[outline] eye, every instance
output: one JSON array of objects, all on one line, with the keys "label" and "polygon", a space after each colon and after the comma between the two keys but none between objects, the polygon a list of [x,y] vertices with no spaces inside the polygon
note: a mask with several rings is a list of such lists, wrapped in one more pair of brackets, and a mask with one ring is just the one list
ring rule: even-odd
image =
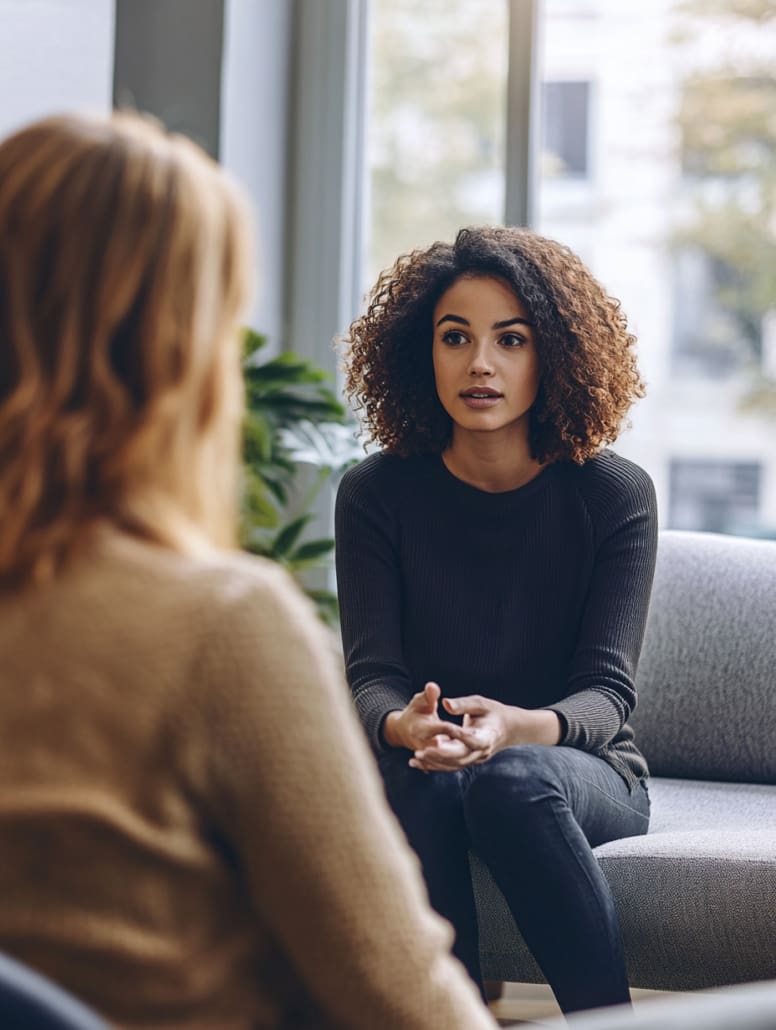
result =
[{"label": "eye", "polygon": [[457,330],[450,329],[445,332],[442,337],[442,342],[448,346],[453,347],[457,347],[466,343],[466,338],[465,334]]},{"label": "eye", "polygon": [[526,337],[516,333],[505,333],[499,340],[499,344],[508,349],[516,349],[524,346],[527,342]]}]

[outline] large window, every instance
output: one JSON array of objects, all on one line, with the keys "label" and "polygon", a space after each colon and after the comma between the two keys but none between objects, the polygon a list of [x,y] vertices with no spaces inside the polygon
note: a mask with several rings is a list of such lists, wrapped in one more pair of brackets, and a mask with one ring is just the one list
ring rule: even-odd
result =
[{"label": "large window", "polygon": [[499,222],[504,214],[504,141],[506,126],[507,39],[508,8],[504,0],[484,3],[479,0],[372,0],[370,9],[371,79],[367,142],[368,212],[367,221],[368,283],[372,282],[378,271],[391,264],[399,254],[438,239],[449,239],[461,225]]},{"label": "large window", "polygon": [[[372,31],[370,112],[367,128],[370,190],[368,279],[402,252],[437,238],[450,239],[461,224],[504,221],[505,157],[532,139],[534,179],[533,226],[573,247],[622,305],[639,340],[639,357],[649,395],[634,408],[632,426],[617,442],[617,450],[646,467],[656,481],[662,525],[776,535],[776,266],[776,121],[776,0],[653,0],[643,4],[594,0],[543,0],[530,69],[509,50],[509,19],[532,1],[371,0]],[[535,133],[506,122],[509,90],[520,75],[532,86]]]}]

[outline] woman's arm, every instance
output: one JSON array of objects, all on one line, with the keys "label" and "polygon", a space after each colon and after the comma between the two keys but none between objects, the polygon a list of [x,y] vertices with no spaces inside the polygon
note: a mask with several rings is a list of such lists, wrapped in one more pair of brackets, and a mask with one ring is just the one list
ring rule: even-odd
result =
[{"label": "woman's arm", "polygon": [[459,964],[450,955],[451,931],[429,908],[418,865],[387,807],[377,773],[336,668],[331,645],[307,603],[279,570],[260,567],[249,590],[235,591],[207,662],[212,680],[200,694],[211,759],[214,797],[224,831],[236,847],[259,920],[283,951],[334,1026],[416,1030],[495,1027]]},{"label": "woman's arm", "polygon": [[383,746],[382,725],[389,712],[403,709],[410,701],[413,691],[403,660],[401,633],[401,591],[397,531],[391,511],[373,492],[365,481],[362,466],[358,466],[343,477],[337,493],[335,512],[336,568],[341,627],[346,673],[356,708],[373,748],[377,751]]},{"label": "woman's arm", "polygon": [[657,506],[652,480],[644,471],[628,463],[628,473],[618,493],[610,491],[595,516],[599,534],[591,578],[583,611],[565,697],[547,707],[562,718],[566,728],[560,743],[591,751],[604,747],[617,735],[635,707],[635,676],[646,624],[657,551]]},{"label": "woman's arm", "polygon": [[460,738],[464,735],[457,725],[439,719],[428,688],[414,694],[403,658],[401,619],[402,593],[398,533],[395,517],[389,507],[365,479],[363,468],[357,467],[344,476],[337,495],[335,521],[337,581],[346,672],[357,710],[374,751],[386,746],[414,749],[428,744],[437,733]]}]

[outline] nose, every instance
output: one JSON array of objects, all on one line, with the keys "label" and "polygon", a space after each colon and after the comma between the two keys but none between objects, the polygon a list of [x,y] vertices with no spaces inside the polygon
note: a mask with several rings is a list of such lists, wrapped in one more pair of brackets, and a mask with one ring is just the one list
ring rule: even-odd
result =
[{"label": "nose", "polygon": [[476,346],[472,353],[469,368],[470,375],[475,376],[489,376],[493,374],[492,365],[488,353],[486,345],[483,343]]}]

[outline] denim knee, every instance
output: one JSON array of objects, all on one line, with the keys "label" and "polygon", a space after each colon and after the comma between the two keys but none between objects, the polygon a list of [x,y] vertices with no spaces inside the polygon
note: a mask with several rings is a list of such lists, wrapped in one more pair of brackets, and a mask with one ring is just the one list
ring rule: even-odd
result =
[{"label": "denim knee", "polygon": [[410,751],[399,749],[378,755],[378,767],[383,779],[386,794],[391,805],[400,817],[427,818],[433,821],[443,820],[460,816],[462,806],[461,789],[457,773],[440,772],[426,773],[409,766]]},{"label": "denim knee", "polygon": [[519,745],[500,752],[473,772],[464,793],[464,808],[466,821],[473,839],[476,839],[480,830],[504,825],[506,819],[513,830],[529,826],[531,810],[542,802],[563,801],[563,794],[551,764],[548,760],[548,747],[536,745]]}]

